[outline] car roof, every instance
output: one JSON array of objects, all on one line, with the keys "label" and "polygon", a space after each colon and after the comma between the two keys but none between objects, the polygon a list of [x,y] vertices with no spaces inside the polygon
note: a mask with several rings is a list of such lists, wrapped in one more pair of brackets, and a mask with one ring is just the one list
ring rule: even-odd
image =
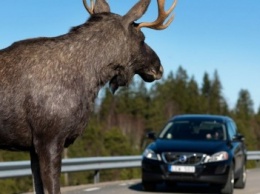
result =
[{"label": "car roof", "polygon": [[230,117],[222,115],[218,115],[204,114],[181,114],[183,115],[178,115],[171,118],[170,121],[174,121],[191,120],[201,120],[216,121],[220,122],[225,123],[228,121],[233,121]]}]

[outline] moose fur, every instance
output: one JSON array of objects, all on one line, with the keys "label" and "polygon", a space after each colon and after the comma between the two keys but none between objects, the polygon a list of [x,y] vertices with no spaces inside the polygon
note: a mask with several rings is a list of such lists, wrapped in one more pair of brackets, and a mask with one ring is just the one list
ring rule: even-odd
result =
[{"label": "moose fur", "polygon": [[30,151],[32,170],[36,192],[38,194],[47,192],[51,194],[61,193],[59,180],[63,148],[69,146],[83,131],[86,127],[89,115],[93,108],[94,101],[101,87],[109,81],[112,92],[116,91],[118,87],[127,85],[135,74],[139,74],[144,81],[150,82],[161,78],[163,71],[159,58],[156,54],[144,41],[145,37],[134,21],[143,15],[151,0],[140,0],[124,17],[110,12],[107,3],[103,0],[97,0],[95,10],[86,23],[71,29],[67,34],[51,38],[38,38],[19,41],[0,51],[0,149]]}]

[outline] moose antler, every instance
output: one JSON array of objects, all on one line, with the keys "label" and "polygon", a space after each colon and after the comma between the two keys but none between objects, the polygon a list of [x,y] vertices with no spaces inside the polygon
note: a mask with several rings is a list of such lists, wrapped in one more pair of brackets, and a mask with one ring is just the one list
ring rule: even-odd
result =
[{"label": "moose antler", "polygon": [[91,7],[89,7],[86,1],[87,0],[83,0],[83,3],[85,8],[88,12],[90,15],[94,14],[94,0],[90,0],[91,2]]},{"label": "moose antler", "polygon": [[86,0],[83,0],[83,2],[84,6],[90,15],[92,15],[96,13],[106,12],[110,12],[110,9],[108,3],[107,4],[106,0],[90,0],[91,3],[90,8],[88,5]]},{"label": "moose antler", "polygon": [[151,28],[152,29],[161,30],[167,28],[173,20],[174,19],[174,15],[171,16],[165,24],[164,22],[171,13],[175,7],[177,3],[177,0],[174,0],[173,4],[172,5],[169,9],[170,10],[166,11],[164,10],[165,0],[157,0],[158,6],[158,15],[157,19],[153,22],[145,22],[138,24],[137,28],[139,29],[143,27]]}]

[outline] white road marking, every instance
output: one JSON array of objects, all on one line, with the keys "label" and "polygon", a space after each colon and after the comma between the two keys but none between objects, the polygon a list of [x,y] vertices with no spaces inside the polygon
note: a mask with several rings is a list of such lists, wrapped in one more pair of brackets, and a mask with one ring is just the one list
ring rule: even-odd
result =
[{"label": "white road marking", "polygon": [[132,182],[125,182],[118,185],[121,186],[125,186],[132,185],[134,183]]},{"label": "white road marking", "polygon": [[97,187],[95,187],[93,188],[86,189],[83,191],[88,192],[95,191],[101,189]]}]

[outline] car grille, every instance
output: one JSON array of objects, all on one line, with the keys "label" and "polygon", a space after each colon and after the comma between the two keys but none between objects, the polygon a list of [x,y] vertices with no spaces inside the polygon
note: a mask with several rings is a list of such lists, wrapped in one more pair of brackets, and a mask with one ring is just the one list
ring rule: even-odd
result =
[{"label": "car grille", "polygon": [[165,163],[172,164],[177,164],[182,165],[180,164],[187,165],[194,165],[200,163],[205,159],[206,155],[207,154],[197,153],[185,153],[167,152],[163,152],[162,154],[162,158]]}]

